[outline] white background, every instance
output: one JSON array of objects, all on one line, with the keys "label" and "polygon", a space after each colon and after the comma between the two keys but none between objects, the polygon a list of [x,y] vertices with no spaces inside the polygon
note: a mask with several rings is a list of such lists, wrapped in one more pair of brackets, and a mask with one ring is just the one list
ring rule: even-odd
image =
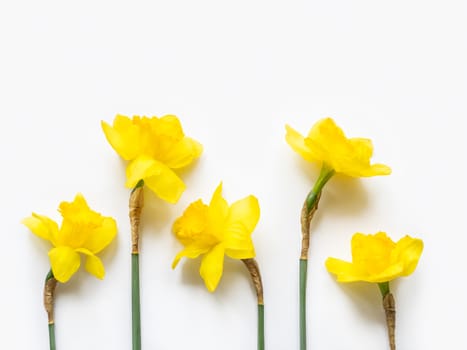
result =
[{"label": "white background", "polygon": [[2,154],[1,234],[0,349],[48,349],[46,315],[42,306],[42,284],[49,267],[47,252],[50,245],[31,234],[19,221],[33,211],[60,219],[56,209],[61,200],[72,200],[77,191],[84,194],[92,208],[117,219],[120,232],[116,240],[102,256],[108,274],[102,282],[81,270],[70,282],[57,288],[56,319],[58,349],[130,349],[130,250],[127,205],[129,192],[124,186],[124,164],[107,143],[99,125],[101,120],[111,122],[116,114],[159,116],[175,113],[182,121],[186,134],[200,141],[206,148],[200,160],[181,174],[188,188],[177,205],[166,204],[147,191],[143,222],[141,266],[143,349],[256,349],[256,310],[254,293],[242,263],[226,259],[224,275],[216,292],[210,295],[198,274],[198,261],[185,261],[173,272],[169,266],[180,247],[170,232],[171,224],[191,201],[201,197],[207,202],[218,183],[223,180],[225,197],[231,202],[252,193],[259,197],[262,213],[254,238],[265,287],[267,349],[278,350],[298,349],[298,298],[299,214],[303,199],[317,177],[316,169],[293,152],[284,141],[286,122],[305,134],[315,121],[331,115],[349,136],[371,137],[375,146],[374,161],[392,166],[392,176],[355,180],[336,177],[327,185],[313,227],[308,290],[308,319],[309,349],[388,349],[384,318],[377,286],[363,283],[339,285],[323,266],[326,256],[350,258],[350,237],[357,231],[371,234],[383,229],[396,240],[406,234],[424,239],[425,249],[415,274],[392,284],[397,304],[397,349],[466,349],[466,203],[465,128],[467,81],[467,9],[464,1],[395,0],[235,1],[16,1],[0,1],[0,147]]}]

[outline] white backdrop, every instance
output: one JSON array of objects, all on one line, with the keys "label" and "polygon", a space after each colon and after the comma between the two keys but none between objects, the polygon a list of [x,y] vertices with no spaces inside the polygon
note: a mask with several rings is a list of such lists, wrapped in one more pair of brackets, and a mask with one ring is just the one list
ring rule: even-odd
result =
[{"label": "white backdrop", "polygon": [[62,349],[130,349],[130,249],[127,213],[128,190],[124,188],[124,164],[107,143],[100,127],[100,120],[111,122],[117,113],[147,115],[177,114],[187,134],[203,143],[205,151],[199,161],[182,174],[188,188],[177,205],[166,204],[148,192],[144,209],[141,266],[143,349],[256,349],[256,309],[253,289],[240,261],[226,260],[225,272],[217,291],[210,295],[198,274],[198,261],[185,261],[173,272],[169,266],[180,247],[170,232],[171,223],[191,201],[201,197],[208,201],[219,181],[224,181],[224,194],[230,202],[252,193],[260,199],[261,220],[253,236],[265,286],[267,348],[273,350],[298,349],[298,298],[299,214],[302,202],[318,173],[291,150],[284,140],[286,122],[304,134],[317,119],[331,115],[349,136],[370,137],[375,143],[374,161],[392,166],[392,176],[357,180],[334,178],[326,187],[313,227],[308,286],[308,319],[309,349],[387,349],[386,327],[377,286],[361,283],[339,285],[323,266],[326,256],[350,258],[350,238],[355,231],[374,233],[382,229],[396,240],[406,234],[424,239],[425,249],[415,274],[392,284],[397,304],[397,342],[401,350],[467,349],[465,313],[467,301],[465,250],[467,245],[466,204],[465,128],[467,81],[467,7],[464,1],[397,0],[386,2],[372,0],[260,1],[50,1],[0,1],[0,144],[2,152],[1,199],[2,234],[0,320],[0,349],[44,349],[48,348],[46,316],[42,306],[43,281],[49,267],[47,252],[50,246],[30,233],[19,221],[33,211],[60,219],[56,209],[61,200],[72,200],[77,191],[83,193],[92,208],[118,219],[119,237],[102,256],[108,274],[103,282],[82,271],[57,289],[56,316],[57,348]]}]

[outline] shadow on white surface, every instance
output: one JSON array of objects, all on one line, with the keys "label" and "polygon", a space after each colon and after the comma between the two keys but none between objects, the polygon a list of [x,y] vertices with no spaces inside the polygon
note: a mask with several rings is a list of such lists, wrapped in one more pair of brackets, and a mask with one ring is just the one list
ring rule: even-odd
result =
[{"label": "shadow on white surface", "polygon": [[[327,217],[327,215],[340,216],[353,216],[364,211],[368,204],[368,193],[363,183],[366,179],[354,178],[338,174],[335,174],[325,186],[323,190],[323,194],[319,204],[319,210],[313,220],[312,225],[318,225],[321,217],[320,213],[324,212]],[[308,180],[310,184],[310,191],[314,183],[318,178],[320,169],[316,164],[307,162],[301,159],[297,159],[298,167],[297,171],[302,172]],[[306,193],[303,197],[305,200]]]},{"label": "shadow on white surface", "polygon": [[[243,263],[241,261],[225,257],[224,262],[224,267],[222,276],[218,286],[214,293],[221,295],[226,293],[230,290],[235,290],[239,279],[244,278],[249,282],[250,278],[249,274]],[[206,289],[204,282],[200,275],[199,271],[201,262],[201,257],[194,259],[183,258],[178,265],[183,265],[176,268],[182,268],[182,283],[191,286],[196,286],[203,289]],[[255,293],[253,287],[250,288],[253,294]]]},{"label": "shadow on white surface", "polygon": [[350,298],[355,309],[361,317],[376,324],[380,323],[385,325],[385,320],[380,291],[379,290],[377,284],[373,283],[360,282],[344,283],[335,282],[342,291],[343,296]]}]

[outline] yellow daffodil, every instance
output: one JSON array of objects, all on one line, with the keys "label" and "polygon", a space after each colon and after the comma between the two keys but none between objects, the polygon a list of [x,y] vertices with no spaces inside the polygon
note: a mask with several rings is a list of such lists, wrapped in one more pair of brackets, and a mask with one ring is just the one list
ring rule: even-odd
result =
[{"label": "yellow daffodil", "polygon": [[423,250],[423,241],[409,236],[405,236],[397,242],[392,241],[384,232],[379,232],[373,235],[367,235],[360,233],[356,233],[352,238],[351,246],[352,252],[352,262],[348,262],[333,258],[328,258],[325,264],[328,271],[336,275],[339,282],[346,282],[363,281],[375,283],[377,284],[381,293],[383,306],[385,313],[388,332],[388,339],[391,350],[396,350],[395,330],[396,322],[396,306],[394,297],[390,290],[390,282],[396,278],[402,276],[408,276],[415,270]]},{"label": "yellow daffodil", "polygon": [[125,116],[117,115],[112,126],[102,120],[102,127],[108,141],[117,153],[124,159],[130,162],[126,171],[127,179],[126,186],[133,189],[141,179],[159,198],[175,204],[185,189],[185,184],[173,170],[187,166],[202,153],[202,146],[196,141],[184,135],[180,122],[176,116],[168,115],[161,117],[143,117],[135,116],[131,119]]},{"label": "yellow daffodil", "polygon": [[387,282],[401,276],[408,276],[415,270],[423,249],[423,242],[422,240],[405,236],[396,243],[391,240],[384,232],[379,232],[373,235],[365,235],[361,233],[357,233],[353,236],[351,244],[352,254],[352,262],[348,262],[333,258],[328,258],[325,263],[328,271],[336,275],[339,282],[343,282],[364,281],[378,283]]},{"label": "yellow daffodil", "polygon": [[391,169],[387,166],[382,164],[376,164],[370,165],[370,161],[373,151],[373,146],[371,140],[363,138],[347,138],[342,130],[335,123],[333,119],[329,118],[325,118],[317,122],[311,129],[306,138],[291,127],[286,124],[286,141],[291,147],[307,161],[320,163],[327,168],[332,169],[334,172],[344,174],[353,177],[367,177],[379,175],[387,175],[391,173]]},{"label": "yellow daffodil", "polygon": [[83,196],[79,193],[75,198],[73,202],[62,202],[58,208],[63,218],[60,229],[57,223],[48,217],[33,213],[31,217],[26,218],[21,222],[25,225],[35,234],[41,238],[49,241],[54,246],[48,253],[52,269],[53,275],[58,281],[63,283],[67,282],[70,278],[78,269],[80,265],[80,252],[86,256],[86,262],[85,267],[88,272],[100,279],[104,278],[105,272],[104,267],[101,260],[95,255],[108,246],[115,236],[117,231],[116,223],[114,219],[110,217],[106,217],[90,209]]},{"label": "yellow daffodil", "polygon": [[255,257],[255,252],[251,235],[260,217],[260,210],[257,198],[251,195],[235,202],[230,207],[222,195],[222,182],[215,191],[208,206],[200,200],[193,202],[185,211],[182,216],[174,222],[173,231],[177,238],[185,247],[175,258],[173,265],[174,269],[182,257],[195,258],[204,254],[201,264],[200,273],[208,290],[212,292],[216,289],[222,275],[223,270],[224,254],[235,259],[249,259]]}]

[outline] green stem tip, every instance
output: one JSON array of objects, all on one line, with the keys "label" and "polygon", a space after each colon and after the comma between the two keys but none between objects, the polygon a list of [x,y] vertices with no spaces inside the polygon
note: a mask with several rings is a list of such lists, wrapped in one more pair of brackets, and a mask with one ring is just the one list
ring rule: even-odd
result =
[{"label": "green stem tip", "polygon": [[54,276],[52,269],[50,269],[46,276],[45,282],[46,282],[51,279],[55,277]]},{"label": "green stem tip", "polygon": [[390,293],[390,291],[389,282],[380,282],[382,283],[378,283],[378,286],[383,298],[384,299],[386,295]]},{"label": "green stem tip", "polygon": [[134,188],[132,189],[131,193],[132,193],[137,189],[144,186],[144,180],[142,179],[140,180],[139,180]]},{"label": "green stem tip", "polygon": [[335,171],[331,168],[325,164],[324,163],[321,169],[320,174],[312,189],[309,193],[306,199],[306,202],[308,211],[310,211],[313,207],[314,206],[319,194],[322,190],[324,186],[332,177],[335,173]]}]

